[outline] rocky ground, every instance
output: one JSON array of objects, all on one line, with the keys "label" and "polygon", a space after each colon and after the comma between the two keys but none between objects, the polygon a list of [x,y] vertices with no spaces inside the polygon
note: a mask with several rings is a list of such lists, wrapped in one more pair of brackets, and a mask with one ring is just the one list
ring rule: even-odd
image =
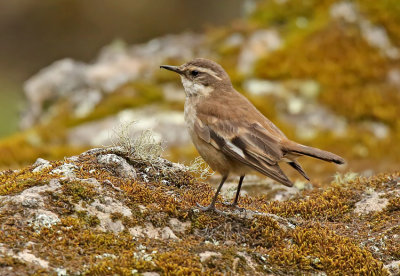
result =
[{"label": "rocky ground", "polygon": [[[210,185],[196,177],[200,171],[154,156],[136,154],[120,147],[95,149],[60,161],[47,161],[40,158],[32,165],[19,170],[8,170],[0,173],[0,275],[53,274],[63,275],[78,274],[110,275],[213,274],[277,275],[300,274],[312,274],[322,275],[345,274],[384,275],[400,273],[400,172],[379,175],[368,178],[360,178],[355,175],[338,176],[326,189],[302,189],[283,198],[273,189],[265,188],[265,193],[257,196],[243,196],[239,203],[246,211],[233,210],[218,203],[218,209],[224,213],[203,213],[198,210],[196,203],[209,204],[214,192]],[[225,199],[220,196],[219,203]]]}]

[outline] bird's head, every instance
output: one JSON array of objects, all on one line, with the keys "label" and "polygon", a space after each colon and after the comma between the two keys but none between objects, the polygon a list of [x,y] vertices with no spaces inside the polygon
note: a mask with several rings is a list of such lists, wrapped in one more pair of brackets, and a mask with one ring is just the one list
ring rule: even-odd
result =
[{"label": "bird's head", "polygon": [[217,89],[229,88],[232,87],[230,79],[228,75],[222,67],[217,63],[213,61],[207,59],[201,58],[197,58],[180,66],[175,66],[163,65],[159,67],[178,73],[181,77],[182,82],[187,96],[207,96],[213,91]]}]

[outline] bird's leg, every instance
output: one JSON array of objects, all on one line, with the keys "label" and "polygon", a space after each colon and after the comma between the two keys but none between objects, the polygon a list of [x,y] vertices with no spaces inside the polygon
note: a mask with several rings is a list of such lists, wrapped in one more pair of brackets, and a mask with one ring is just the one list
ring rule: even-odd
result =
[{"label": "bird's leg", "polygon": [[[234,200],[233,203],[229,203],[225,202],[224,205],[226,206],[233,207],[237,207],[237,204],[239,197],[242,184],[243,181],[245,176],[243,175],[241,176],[240,177],[240,178],[237,189],[236,195]],[[240,209],[242,209],[241,207]]]},{"label": "bird's leg", "polygon": [[223,176],[218,188],[213,198],[211,204],[205,207],[204,207],[197,203],[197,206],[201,209],[199,210],[206,211],[216,211],[215,206],[216,200],[221,189],[228,176],[229,175],[224,175],[226,176]]}]

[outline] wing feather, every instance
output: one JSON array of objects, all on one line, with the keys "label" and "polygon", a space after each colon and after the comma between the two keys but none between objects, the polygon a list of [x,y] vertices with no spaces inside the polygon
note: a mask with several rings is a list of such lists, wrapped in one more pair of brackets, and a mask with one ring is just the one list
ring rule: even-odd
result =
[{"label": "wing feather", "polygon": [[279,167],[278,162],[283,157],[277,140],[270,138],[265,139],[264,135],[250,125],[226,120],[219,120],[216,122],[208,124],[198,119],[195,123],[194,130],[199,137],[206,142],[212,145],[217,149],[221,151],[231,158],[240,162],[277,181],[287,186],[293,186],[293,184]]}]

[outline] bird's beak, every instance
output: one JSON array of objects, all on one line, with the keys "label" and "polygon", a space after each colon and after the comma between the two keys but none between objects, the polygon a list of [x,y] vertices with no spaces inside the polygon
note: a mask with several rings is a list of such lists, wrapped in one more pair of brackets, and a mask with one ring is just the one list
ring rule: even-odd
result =
[{"label": "bird's beak", "polygon": [[179,74],[183,73],[183,72],[178,66],[162,65],[159,67],[161,68],[175,72]]}]

